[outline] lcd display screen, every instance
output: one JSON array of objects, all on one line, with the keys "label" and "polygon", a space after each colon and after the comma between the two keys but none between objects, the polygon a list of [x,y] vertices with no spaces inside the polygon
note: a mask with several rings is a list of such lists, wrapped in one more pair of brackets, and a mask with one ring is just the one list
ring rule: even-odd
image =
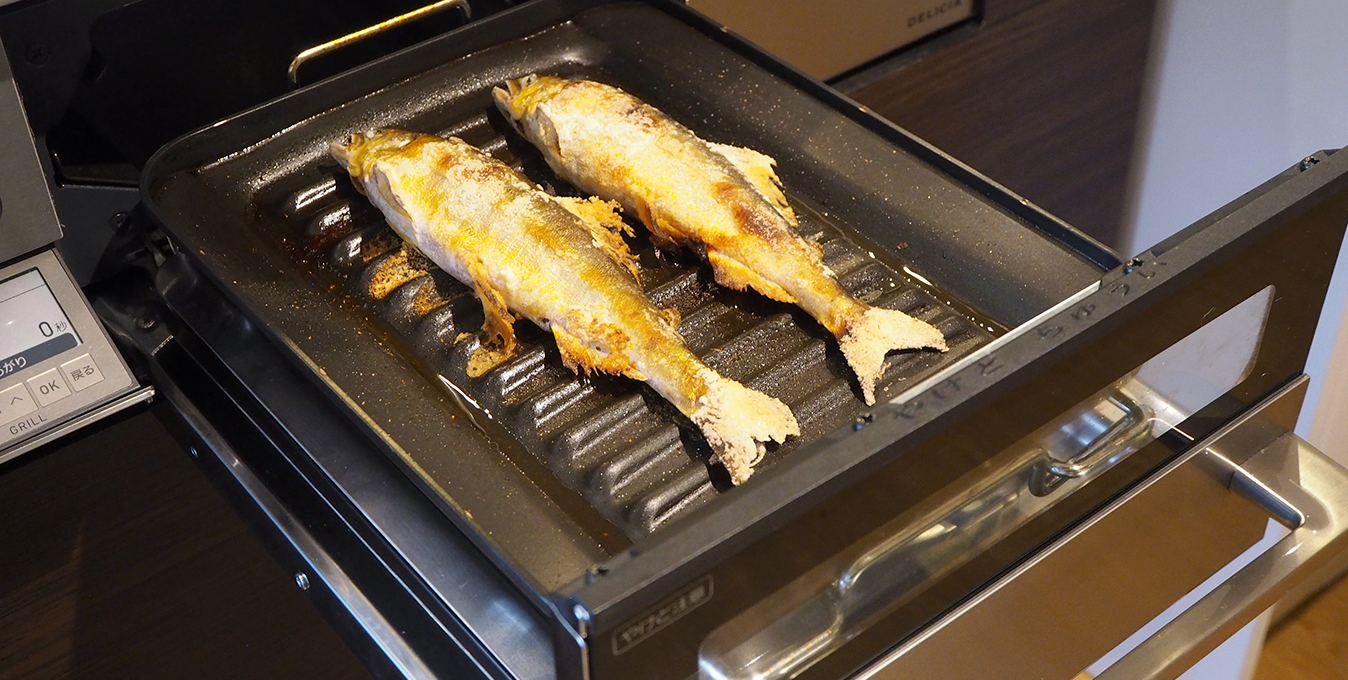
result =
[{"label": "lcd display screen", "polygon": [[14,374],[80,344],[79,337],[39,271],[36,267],[0,283],[0,379]]}]

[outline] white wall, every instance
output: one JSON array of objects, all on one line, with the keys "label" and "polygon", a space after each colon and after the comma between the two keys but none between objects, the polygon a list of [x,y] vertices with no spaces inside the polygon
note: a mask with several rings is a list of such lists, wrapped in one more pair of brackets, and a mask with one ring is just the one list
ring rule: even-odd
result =
[{"label": "white wall", "polygon": [[[1342,147],[1348,145],[1348,41],[1344,40],[1343,29],[1348,26],[1348,3],[1343,0],[1294,0],[1292,14],[1292,35],[1289,46],[1289,142],[1294,150]],[[1348,467],[1348,334],[1340,323],[1348,313],[1348,258],[1341,250],[1339,263],[1308,363],[1308,371],[1321,386],[1309,398],[1298,429],[1300,435]]]},{"label": "white wall", "polygon": [[[1342,35],[1348,24],[1348,0],[1161,0],[1148,87],[1120,251],[1134,255],[1318,150],[1348,146],[1348,42]],[[1298,432],[1344,465],[1348,463],[1348,332],[1340,334],[1340,321],[1348,310],[1348,258],[1343,250],[1306,368],[1313,380]],[[1232,680],[1249,677],[1263,635],[1264,617],[1189,672],[1184,680]]]},{"label": "white wall", "polygon": [[1135,174],[1125,217],[1123,255],[1133,255],[1205,215],[1287,167],[1294,159],[1289,157],[1286,102],[1288,95],[1286,43],[1290,28],[1285,12],[1255,9],[1254,5],[1288,4],[1288,0],[1246,4],[1227,0],[1161,0],[1153,45],[1147,95],[1134,164]]},{"label": "white wall", "polygon": [[[1132,255],[1235,198],[1316,150],[1348,146],[1348,43],[1341,35],[1348,22],[1348,3],[1343,0],[1161,0],[1152,65],[1120,250]],[[1333,352],[1340,321],[1348,304],[1348,261],[1342,256],[1307,367],[1313,381],[1299,433],[1348,466],[1348,421],[1335,416],[1348,411],[1348,360],[1330,364],[1331,356],[1348,356],[1348,336],[1342,340],[1344,352]],[[1321,400],[1333,408],[1316,409]]]}]

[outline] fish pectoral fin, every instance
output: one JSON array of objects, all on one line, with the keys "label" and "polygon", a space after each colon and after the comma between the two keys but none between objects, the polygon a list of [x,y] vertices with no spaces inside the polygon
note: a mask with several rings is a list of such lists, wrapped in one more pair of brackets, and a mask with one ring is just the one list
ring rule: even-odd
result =
[{"label": "fish pectoral fin", "polygon": [[[624,376],[641,381],[647,380],[647,376],[637,370],[625,354],[619,351],[605,352],[595,348],[556,323],[552,323],[551,329],[557,344],[563,363],[574,372],[579,373],[582,369],[587,373],[595,371]],[[626,346],[626,335],[614,339],[620,344]],[[611,330],[610,333],[621,331]]]},{"label": "fish pectoral fin", "polygon": [[613,261],[627,269],[635,278],[639,278],[636,258],[632,255],[623,236],[633,236],[632,228],[620,218],[618,203],[595,198],[556,197],[557,202],[581,219],[592,235],[594,244],[606,253]]},{"label": "fish pectoral fin", "polygon": [[780,181],[774,170],[775,159],[752,149],[712,143],[708,143],[711,149],[724,157],[745,175],[750,184],[790,223],[793,228],[797,226],[797,219],[781,188]]},{"label": "fish pectoral fin", "polygon": [[374,186],[380,197],[387,207],[411,222],[412,218],[403,201],[400,194],[394,189],[391,181],[383,168],[377,166],[371,171]]},{"label": "fish pectoral fin", "polygon": [[720,285],[737,290],[744,290],[747,286],[772,299],[789,304],[795,304],[796,300],[789,292],[736,260],[716,250],[707,249],[707,258],[713,269],[715,280]]},{"label": "fish pectoral fin", "polygon": [[483,306],[485,318],[481,331],[481,343],[468,360],[466,372],[469,377],[477,378],[507,360],[514,354],[516,343],[513,327],[514,318],[507,309],[503,296],[492,287],[477,284],[476,289]]},{"label": "fish pectoral fin", "polygon": [[638,220],[647,226],[653,242],[658,247],[670,251],[677,250],[680,246],[680,242],[689,240],[674,228],[673,221],[656,212],[649,204],[643,201],[638,201],[636,206]]}]

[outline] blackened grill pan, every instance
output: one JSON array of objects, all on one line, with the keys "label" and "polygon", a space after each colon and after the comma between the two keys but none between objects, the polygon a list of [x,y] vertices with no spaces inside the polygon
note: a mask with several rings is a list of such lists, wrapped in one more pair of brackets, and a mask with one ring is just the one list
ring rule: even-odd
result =
[{"label": "blackened grill pan", "polygon": [[[506,78],[536,72],[593,77],[632,91],[711,140],[752,147],[772,155],[805,230],[822,234],[829,262],[849,288],[883,305],[906,309],[941,326],[954,345],[947,355],[918,352],[892,354],[880,398],[892,397],[1098,280],[1109,253],[1072,231],[895,129],[881,137],[789,69],[762,67],[757,52],[717,38],[681,10],[652,2],[581,7],[547,2],[528,4],[180,139],[155,157],[144,174],[145,200],[178,242],[340,401],[453,518],[540,589],[551,592],[638,540],[658,540],[660,527],[736,493],[706,465],[698,435],[648,390],[628,380],[603,378],[583,381],[565,373],[550,344],[520,324],[525,342],[519,357],[475,382],[463,376],[462,361],[473,341],[456,338],[480,323],[480,310],[463,287],[408,256],[326,155],[327,144],[376,126],[458,134],[515,164],[535,180],[559,192],[569,191],[491,108],[489,90]],[[658,302],[679,306],[691,344],[716,368],[789,401],[806,433],[770,456],[769,463],[816,455],[812,441],[865,415],[852,378],[828,335],[794,308],[711,285],[704,267],[689,258],[661,258],[645,247],[646,285]]]}]

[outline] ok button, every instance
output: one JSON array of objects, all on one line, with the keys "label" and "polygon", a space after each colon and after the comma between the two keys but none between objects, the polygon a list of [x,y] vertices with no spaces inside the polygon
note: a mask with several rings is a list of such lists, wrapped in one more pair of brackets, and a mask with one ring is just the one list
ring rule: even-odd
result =
[{"label": "ok button", "polygon": [[60,373],[58,369],[51,369],[26,381],[30,389],[36,396],[38,402],[43,406],[47,406],[70,395],[70,391]]}]

